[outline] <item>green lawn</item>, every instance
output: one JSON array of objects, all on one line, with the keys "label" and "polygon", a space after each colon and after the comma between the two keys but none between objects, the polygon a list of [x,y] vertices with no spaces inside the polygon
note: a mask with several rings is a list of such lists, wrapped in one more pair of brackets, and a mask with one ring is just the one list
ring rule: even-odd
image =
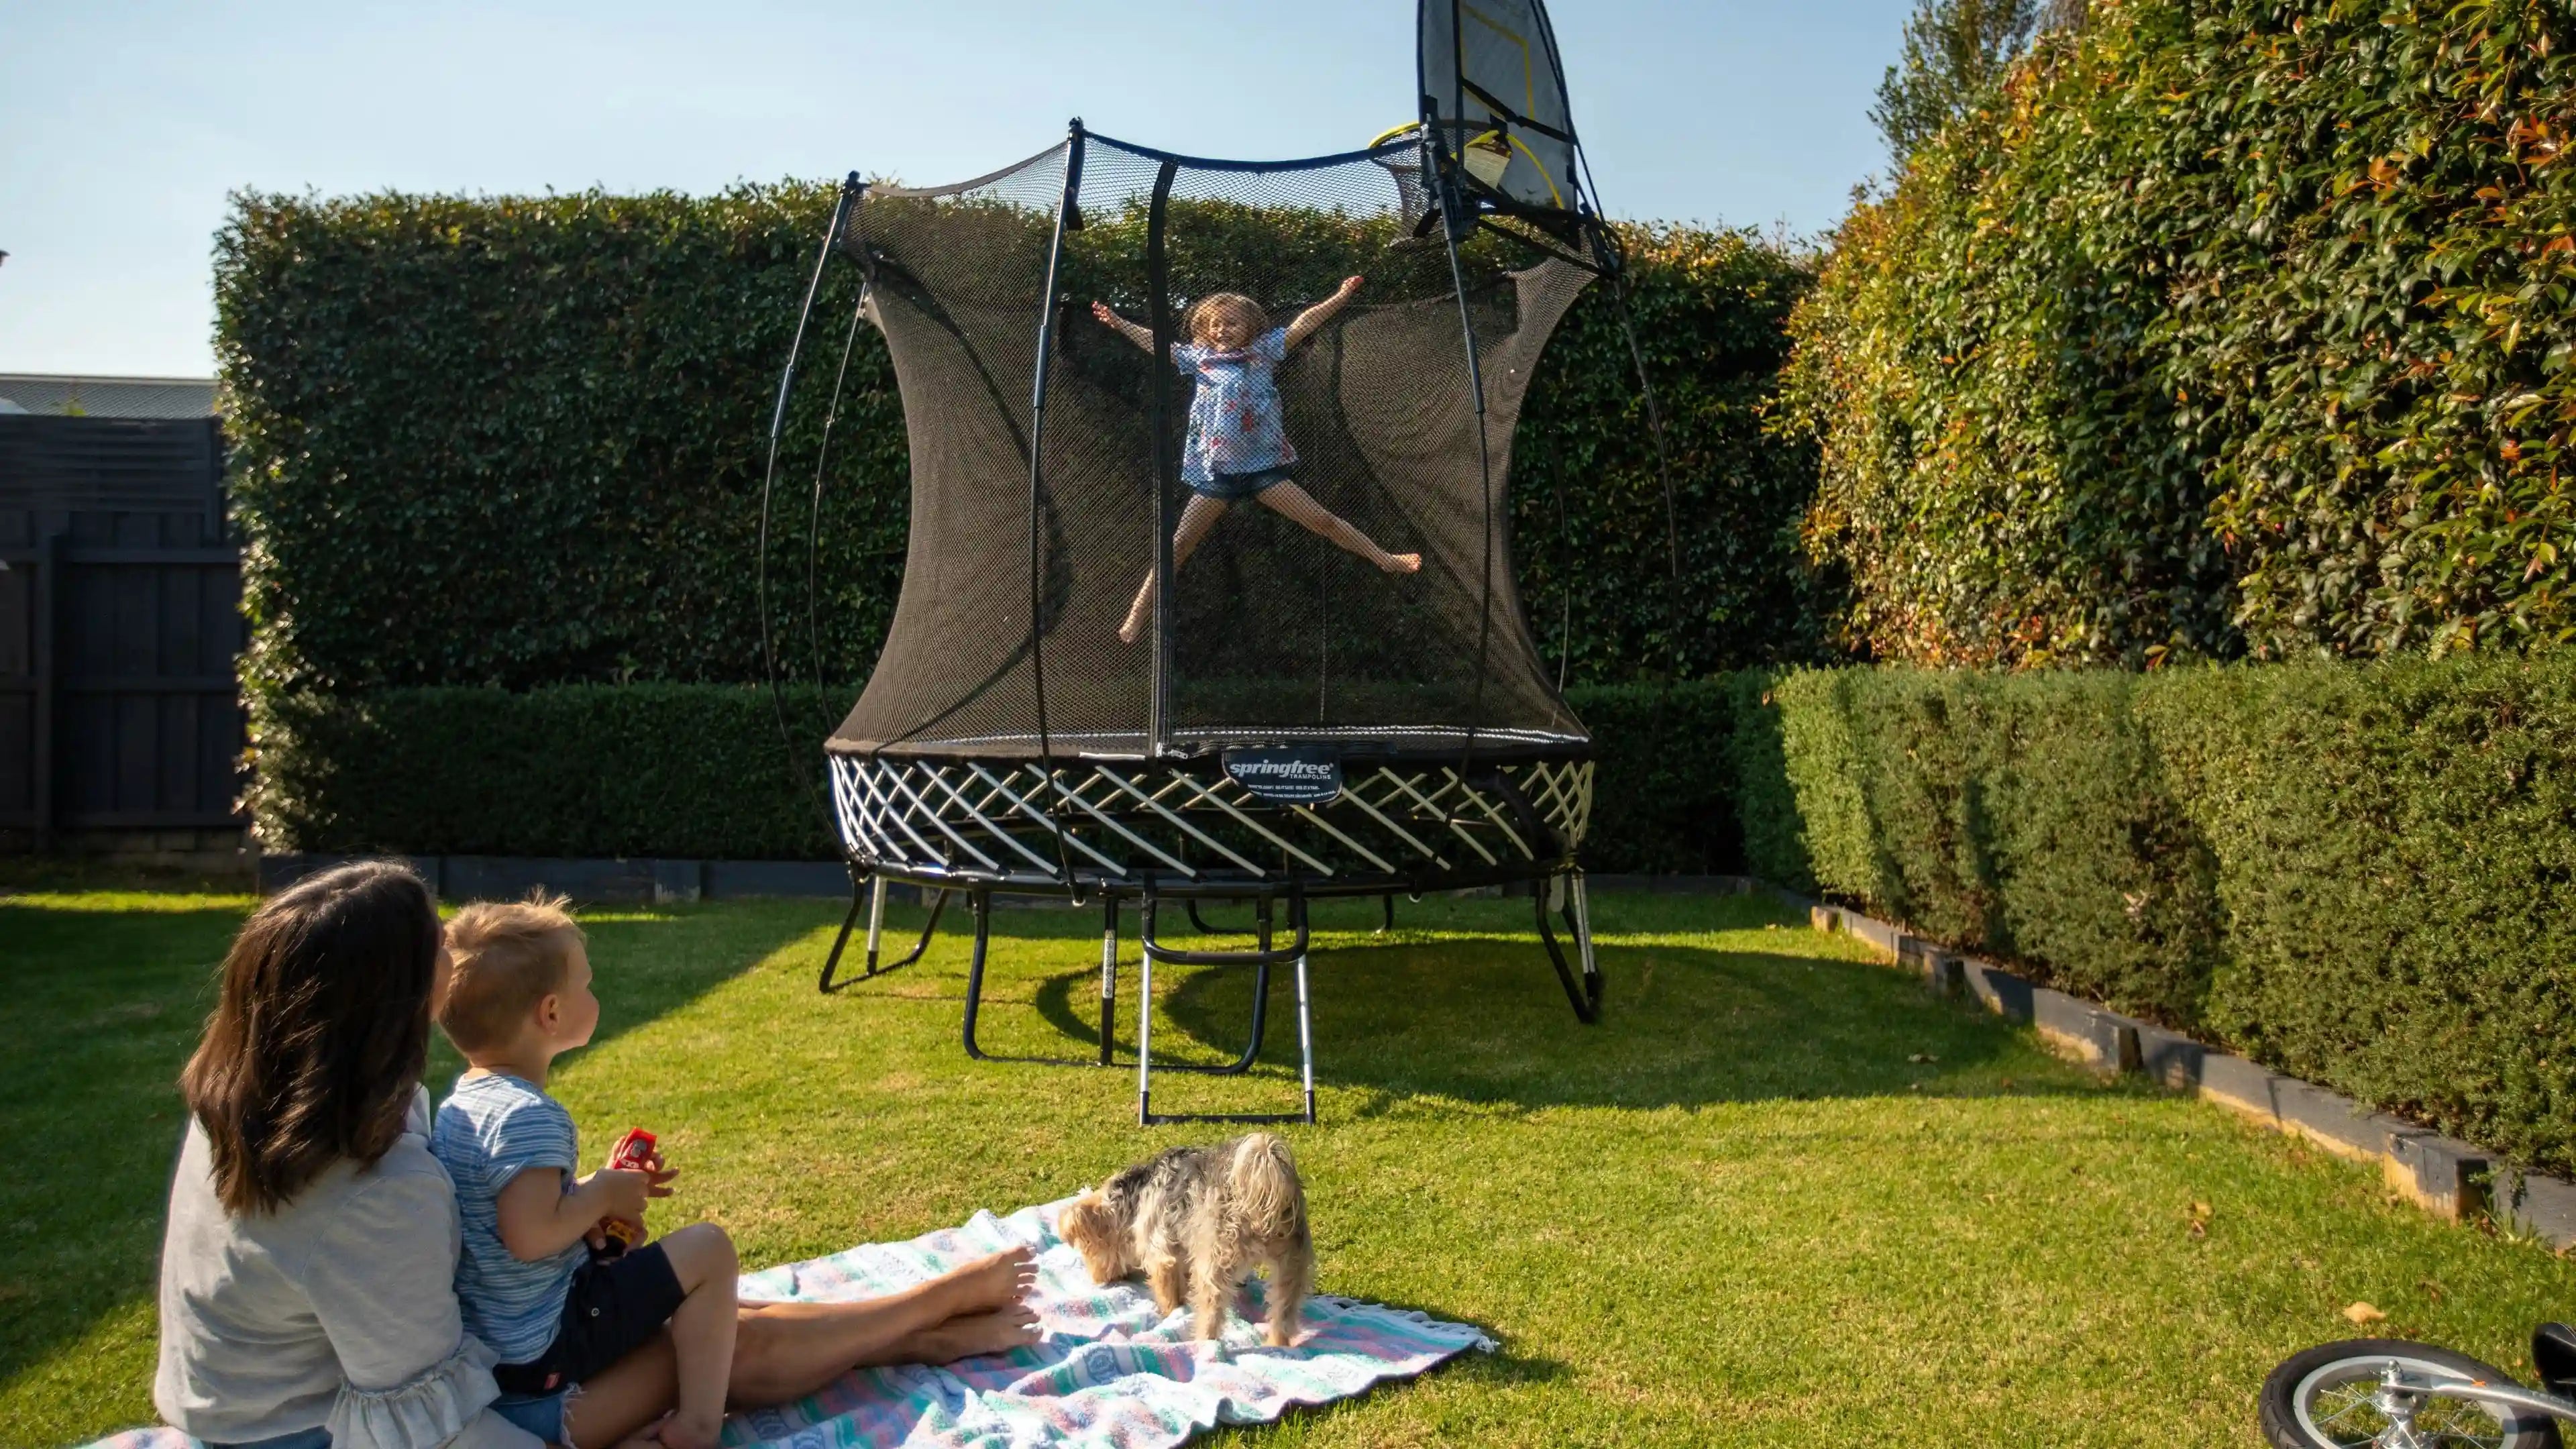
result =
[{"label": "green lawn", "polygon": [[[1602,1026],[1578,1028],[1530,936],[1526,902],[1436,901],[1403,908],[1392,940],[1366,935],[1375,904],[1330,907],[1314,978],[1324,1125],[1290,1129],[1309,1186],[1325,1289],[1482,1324],[1503,1350],[1243,1438],[1300,1444],[1599,1443],[2251,1444],[2253,1392],[2273,1361],[2348,1330],[2338,1310],[2363,1298],[2390,1314],[2385,1326],[2516,1366],[2529,1322],[2576,1308],[2576,1272],[2541,1248],[2438,1223],[2388,1200],[2373,1173],[2242,1125],[2218,1109],[2135,1085],[2104,1085],[1975,1009],[1927,1001],[1913,981],[1751,899],[1637,898],[1598,903],[1611,996]],[[1135,1128],[1132,1072],[967,1063],[956,1045],[965,940],[945,933],[924,966],[822,999],[811,984],[838,912],[824,903],[750,903],[591,916],[604,1019],[597,1045],[565,1061],[556,1082],[594,1148],[630,1124],[656,1129],[685,1175],[657,1221],[721,1220],[759,1266],[1066,1194],[1165,1143],[1222,1129]],[[58,1446],[148,1419],[158,1221],[179,1118],[171,1081],[206,1005],[209,970],[249,902],[237,897],[83,892],[0,897],[0,1230],[0,1444]],[[986,1045],[1076,1056],[1094,1046],[1096,914],[1026,911],[998,916]],[[1240,1032],[1249,989],[1240,973],[1180,973],[1157,1015],[1157,1041],[1211,1059]],[[1293,1013],[1282,990],[1264,1073],[1247,1080],[1172,1079],[1170,1106],[1258,1111],[1293,1101]]]}]

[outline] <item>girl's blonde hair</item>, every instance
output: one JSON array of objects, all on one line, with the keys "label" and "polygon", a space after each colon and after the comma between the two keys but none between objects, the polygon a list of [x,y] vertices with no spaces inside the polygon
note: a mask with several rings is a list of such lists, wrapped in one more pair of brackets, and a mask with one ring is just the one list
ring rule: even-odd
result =
[{"label": "girl's blonde hair", "polygon": [[1254,336],[1258,337],[1270,329],[1270,319],[1265,309],[1247,295],[1230,292],[1220,292],[1201,298],[1190,307],[1185,317],[1186,330],[1193,342],[1199,341],[1206,329],[1220,313],[1235,312],[1245,317]]}]

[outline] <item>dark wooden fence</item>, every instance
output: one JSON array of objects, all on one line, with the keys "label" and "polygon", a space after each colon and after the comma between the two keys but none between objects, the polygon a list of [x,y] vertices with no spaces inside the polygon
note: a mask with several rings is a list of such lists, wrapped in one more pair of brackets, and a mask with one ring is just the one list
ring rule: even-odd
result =
[{"label": "dark wooden fence", "polygon": [[243,824],[234,809],[244,737],[234,661],[243,644],[238,558],[222,513],[222,439],[215,419],[145,420],[0,415],[0,718],[0,835],[48,848],[66,831],[226,829]]}]

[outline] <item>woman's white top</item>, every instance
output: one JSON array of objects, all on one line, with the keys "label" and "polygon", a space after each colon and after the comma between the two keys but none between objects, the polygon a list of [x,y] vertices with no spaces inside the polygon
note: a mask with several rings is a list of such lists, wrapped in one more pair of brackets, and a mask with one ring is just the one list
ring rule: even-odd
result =
[{"label": "woman's white top", "polygon": [[166,1422],[200,1440],[235,1444],[326,1426],[334,1449],[532,1449],[539,1441],[492,1413],[494,1352],[462,1330],[454,1286],[461,1227],[450,1180],[427,1148],[428,1096],[415,1096],[402,1134],[374,1166],[337,1163],[276,1213],[234,1217],[216,1196],[209,1140],[192,1115],[174,1179],[161,1269],[159,1365],[153,1398]]}]

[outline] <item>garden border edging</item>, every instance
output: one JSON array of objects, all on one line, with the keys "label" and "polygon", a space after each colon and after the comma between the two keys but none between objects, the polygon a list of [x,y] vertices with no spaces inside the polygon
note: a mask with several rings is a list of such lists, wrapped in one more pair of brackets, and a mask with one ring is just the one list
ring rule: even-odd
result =
[{"label": "garden border edging", "polygon": [[1767,885],[1762,888],[1794,909],[1804,908],[1814,929],[1860,939],[1895,965],[1912,965],[1936,997],[1972,996],[1994,1014],[2032,1025],[2050,1049],[2112,1076],[2136,1072],[2172,1090],[2187,1091],[2251,1120],[2355,1161],[2379,1163],[2387,1186],[2441,1219],[2459,1223],[2487,1211],[2499,1222],[2562,1251],[2576,1246],[2576,1183],[2522,1169],[2488,1150],[2387,1113],[2079,997],[2038,985],[2012,972],[1858,912]]}]

